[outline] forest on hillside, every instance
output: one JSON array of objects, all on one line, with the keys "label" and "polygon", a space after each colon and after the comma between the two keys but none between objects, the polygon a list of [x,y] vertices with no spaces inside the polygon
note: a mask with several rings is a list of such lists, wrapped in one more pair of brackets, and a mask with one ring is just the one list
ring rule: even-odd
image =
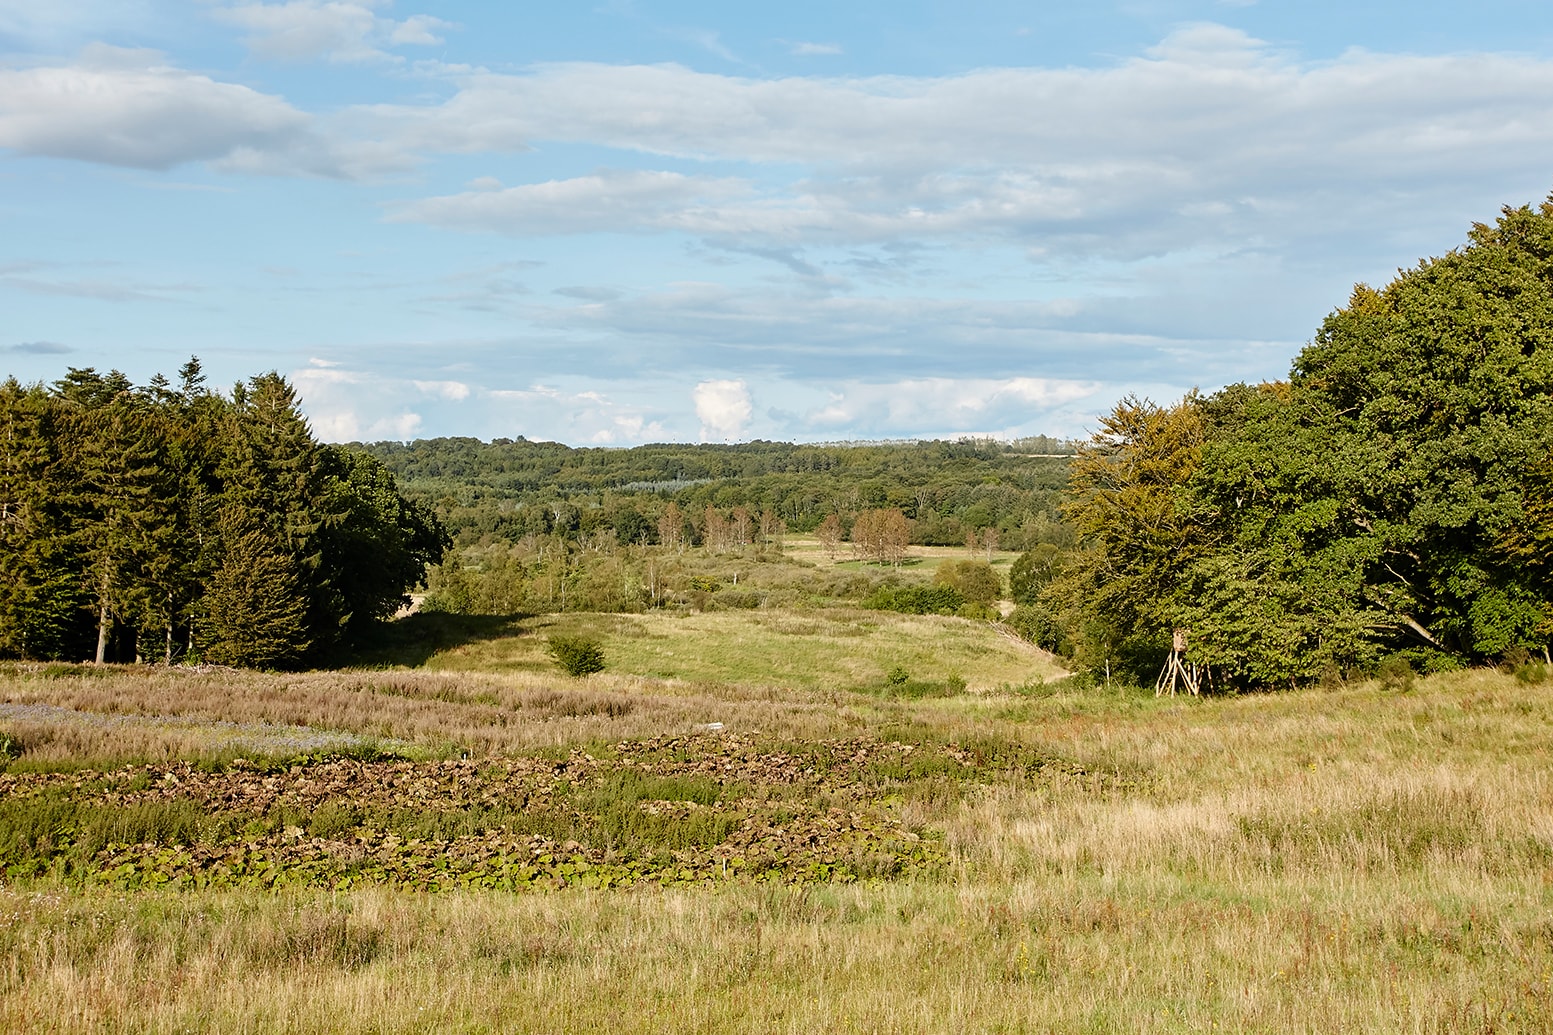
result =
[{"label": "forest on hillside", "polygon": [[122,373],[76,369],[50,386],[0,382],[0,657],[211,662],[260,667],[286,667],[318,661],[395,613],[447,546],[447,537],[428,507],[399,495],[392,474],[369,454],[317,443],[301,413],[292,387],[276,373],[255,377],[224,395],[206,389],[197,359],[189,361],[175,386],[160,376],[137,388]]},{"label": "forest on hillside", "polygon": [[872,509],[899,509],[910,521],[914,544],[960,546],[968,532],[992,528],[1011,548],[1061,536],[1060,500],[1073,443],[1042,436],[1008,442],[984,439],[813,445],[757,441],[733,445],[652,444],[631,448],[575,448],[551,442],[449,438],[357,445],[381,461],[409,494],[432,503],[460,547],[554,535],[574,541],[608,533],[620,544],[659,545],[659,523],[670,502],[690,518],[685,530],[693,546],[704,540],[703,517],[708,507],[730,515],[735,508],[774,514],[791,532],[813,532],[830,514],[840,515],[849,530],[855,514]]}]

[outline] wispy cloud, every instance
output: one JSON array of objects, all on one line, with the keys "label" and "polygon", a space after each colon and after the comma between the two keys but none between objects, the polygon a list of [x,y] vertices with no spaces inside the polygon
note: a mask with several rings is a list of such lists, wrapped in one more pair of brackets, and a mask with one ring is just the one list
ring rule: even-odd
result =
[{"label": "wispy cloud", "polygon": [[458,28],[457,24],[429,15],[414,15],[400,22],[377,13],[390,5],[388,0],[288,0],[282,3],[239,3],[214,10],[214,18],[247,31],[244,42],[255,55],[269,60],[304,61],[322,58],[335,62],[392,61],[404,60],[384,49],[390,46],[429,46],[444,43],[446,31]]},{"label": "wispy cloud", "polygon": [[478,190],[400,205],[388,217],[395,222],[421,222],[460,229],[491,230],[516,235],[556,233],[609,232],[674,228],[676,222],[687,228],[694,223],[693,213],[712,200],[748,192],[747,184],[735,179],[689,176],[675,172],[605,170],[586,176],[496,190]]},{"label": "wispy cloud", "polygon": [[39,341],[12,344],[0,348],[0,352],[16,355],[59,355],[68,354],[74,351],[71,347],[55,342]]},{"label": "wispy cloud", "polygon": [[[1027,242],[1036,257],[1095,256],[1128,261],[1165,252],[1240,247],[1247,240],[1310,240],[1390,223],[1434,196],[1484,184],[1534,182],[1553,161],[1553,123],[1545,118],[1546,97],[1553,94],[1553,62],[1509,55],[1390,55],[1355,51],[1331,62],[1307,63],[1223,25],[1192,25],[1171,35],[1144,56],[1096,69],[1003,68],[946,77],[803,78],[759,79],[715,75],[673,66],[551,65],[520,75],[478,74],[460,78],[458,94],[433,109],[378,109],[381,133],[414,151],[501,152],[548,140],[607,147],[661,161],[659,169],[619,171],[401,203],[390,217],[455,228],[531,233],[676,231],[755,244],[832,245],[980,238]],[[747,177],[704,176],[684,164],[743,163]],[[779,181],[762,168],[806,170]]]}]

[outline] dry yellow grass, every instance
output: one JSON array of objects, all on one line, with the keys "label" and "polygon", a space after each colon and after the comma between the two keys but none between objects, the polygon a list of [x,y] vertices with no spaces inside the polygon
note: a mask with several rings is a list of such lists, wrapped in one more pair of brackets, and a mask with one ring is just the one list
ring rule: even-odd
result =
[{"label": "dry yellow grass", "polygon": [[[90,713],[292,725],[406,742],[434,753],[479,755],[688,732],[703,724],[722,721],[729,730],[756,730],[787,738],[835,737],[863,727],[870,702],[848,695],[685,683],[605,673],[579,680],[558,674],[398,671],[329,672],[269,674],[228,670],[209,672],[123,667],[91,675],[45,678],[35,673],[0,677],[0,702],[39,703]],[[60,721],[0,722],[25,744],[39,745],[28,761],[159,759],[230,753],[220,741],[184,724],[146,727],[133,731]]]},{"label": "dry yellow grass", "polygon": [[[822,567],[846,565],[856,562],[850,543],[843,542],[834,554],[828,553],[816,537],[802,535],[789,535],[784,542],[784,555]],[[929,546],[913,545],[908,550],[906,571],[925,571],[929,573],[940,563],[947,560],[987,559],[987,553],[980,549],[973,554],[962,546]],[[995,550],[992,554],[991,564],[1004,569],[1021,555],[1019,551]]]},{"label": "dry yellow grass", "polygon": [[[203,708],[245,695],[289,721],[354,681],[393,680],[404,693],[375,692],[331,716],[361,715],[405,701],[391,721],[435,737],[438,721],[469,723],[475,707],[438,699],[489,687],[511,715],[510,724],[592,735],[593,724],[688,722],[687,701],[739,710],[799,737],[842,726],[890,736],[1015,743],[1074,764],[1050,773],[1015,772],[956,796],[902,788],[902,818],[947,829],[953,868],[946,880],[876,886],[785,888],[738,884],[713,890],[424,895],[383,891],[319,894],[77,892],[47,882],[0,891],[0,1029],[36,1031],[899,1032],[1544,1032],[1553,1024],[1553,689],[1477,672],[1430,677],[1404,695],[1369,686],[1206,701],[1060,692],[899,701],[800,693],[776,699],[713,684],[659,697],[625,716],[527,715],[509,678],[392,673],[297,677],[219,676]],[[116,680],[47,681],[49,699],[107,706],[99,692],[154,705],[155,687],[198,697],[165,674],[125,675]],[[631,697],[635,685],[624,679],[587,692]],[[533,734],[503,734],[513,745],[545,742]]]}]

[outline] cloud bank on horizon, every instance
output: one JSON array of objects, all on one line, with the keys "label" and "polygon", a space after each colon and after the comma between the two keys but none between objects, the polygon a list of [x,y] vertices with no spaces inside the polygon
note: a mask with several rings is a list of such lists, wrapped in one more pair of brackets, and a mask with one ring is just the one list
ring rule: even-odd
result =
[{"label": "cloud bank on horizon", "polygon": [[1325,0],[1288,12],[1257,4],[1165,0],[1149,6],[983,4],[956,17],[865,0],[838,11],[729,12],[714,4],[628,2],[541,14],[446,1],[425,12],[406,0],[144,0],[51,7],[0,0],[0,278],[9,374],[48,381],[73,366],[117,367],[142,380],[197,352],[217,381],[277,368],[293,378],[319,435],[338,440],[461,434],[624,445],[648,440],[829,439],[974,434],[1079,434],[1126,392],[1170,398],[1188,389],[1277,376],[1351,287],[1450,248],[1505,203],[1540,202],[1553,185],[1553,10],[1506,0],[1461,13],[1448,4],[1375,5],[1372,19]]}]

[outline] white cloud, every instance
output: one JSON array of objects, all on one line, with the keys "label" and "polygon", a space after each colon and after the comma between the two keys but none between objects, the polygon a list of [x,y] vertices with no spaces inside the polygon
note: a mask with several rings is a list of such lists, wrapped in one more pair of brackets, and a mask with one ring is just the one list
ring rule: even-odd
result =
[{"label": "white cloud", "polygon": [[[410,168],[436,154],[511,154],[550,140],[654,156],[659,169],[594,173],[508,187],[484,177],[468,193],[407,202],[391,209],[391,218],[515,233],[595,232],[602,229],[664,230],[765,242],[840,244],[991,236],[1021,241],[1054,257],[1081,252],[1144,256],[1165,249],[1341,233],[1417,211],[1435,198],[1542,182],[1553,163],[1553,61],[1497,54],[1393,55],[1355,51],[1328,62],[1304,62],[1233,29],[1210,24],[1184,27],[1142,56],[1097,68],[991,68],[953,76],[791,77],[768,79],[710,74],[672,65],[549,64],[519,74],[447,70],[452,97],[436,103],[362,105],[314,116],[257,91],[105,48],[71,66],[0,70],[0,147],[152,169],[203,159],[247,173],[367,177]],[[371,0],[295,0],[224,9],[275,56],[363,57],[391,43],[435,40],[446,27],[418,14],[397,22]],[[736,174],[701,175],[683,163],[744,163]]]},{"label": "white cloud", "polygon": [[245,150],[273,150],[293,147],[306,134],[310,118],[280,99],[237,84],[223,83],[167,65],[158,54],[94,45],[73,65],[0,70],[0,146],[23,153],[151,169],[164,169],[186,162],[227,158]]},{"label": "white cloud", "polygon": [[752,400],[746,383],[742,380],[728,380],[714,379],[700,382],[693,390],[692,395],[696,417],[701,422],[701,436],[703,441],[714,439],[733,440],[738,438],[747,426],[753,413]]},{"label": "white cloud", "polygon": [[389,217],[391,221],[427,223],[459,229],[496,231],[516,235],[636,230],[693,219],[699,204],[743,192],[746,186],[738,180],[688,176],[673,172],[631,171],[602,171],[592,175],[496,190],[482,184],[477,189],[456,195],[427,199],[398,207]]},{"label": "white cloud", "polygon": [[470,394],[470,387],[463,382],[447,380],[441,381],[425,381],[415,380],[411,382],[420,391],[431,396],[454,401],[460,401],[468,398]]},{"label": "white cloud", "polygon": [[417,413],[407,412],[374,422],[368,428],[367,437],[374,440],[385,439],[410,440],[416,437],[423,423],[421,416]]},{"label": "white cloud", "polygon": [[[1098,69],[993,68],[947,77],[788,78],[758,79],[698,72],[674,65],[552,64],[521,74],[476,73],[459,78],[459,94],[434,108],[380,107],[375,114],[402,122],[413,147],[467,152],[511,150],[537,140],[577,141],[679,158],[808,163],[848,170],[931,170],[1034,166],[1080,182],[1131,174],[1135,162],[1152,172],[1214,168],[1229,160],[1341,168],[1343,158],[1304,150],[1312,139],[1326,139],[1372,157],[1386,155],[1388,144],[1367,139],[1367,132],[1396,126],[1419,146],[1418,128],[1448,126],[1545,141],[1551,131],[1527,117],[1544,113],[1553,63],[1503,55],[1412,56],[1353,52],[1334,62],[1303,65],[1234,29],[1199,24],[1174,33],[1145,56]],[[1437,147],[1425,149],[1439,160],[1471,161]]]},{"label": "white cloud", "polygon": [[390,43],[397,45],[417,45],[426,46],[439,45],[445,42],[444,32],[458,28],[458,24],[427,15],[415,15],[394,26],[389,35]]},{"label": "white cloud", "polygon": [[1046,415],[1097,394],[1103,386],[1097,382],[1025,377],[1003,379],[934,377],[879,383],[850,382],[838,385],[824,404],[813,408],[803,415],[803,422],[811,432],[827,430],[852,431],[863,429],[872,434],[1005,434],[1031,422],[1033,414]]},{"label": "white cloud", "polygon": [[[668,170],[602,174],[406,203],[392,217],[466,229],[482,227],[514,233],[670,229],[715,238],[830,245],[980,237],[1025,241],[1050,257],[1081,252],[1132,258],[1173,249],[1242,247],[1247,240],[1288,240],[1354,232],[1356,225],[1382,225],[1440,198],[1544,180],[1553,160],[1553,62],[1506,55],[1390,55],[1356,51],[1330,62],[1305,63],[1233,29],[1211,24],[1185,27],[1142,56],[1102,68],[1002,68],[946,77],[750,78],[696,72],[679,66],[545,65],[524,74],[475,73],[458,78],[459,93],[433,108],[380,107],[370,113],[381,134],[409,152],[509,152],[542,141],[576,142],[657,156],[664,165],[711,160],[746,163],[754,172],[739,179]],[[805,170],[775,181],[764,167]]]},{"label": "white cloud", "polygon": [[840,55],[845,52],[840,45],[830,43],[798,42],[791,46],[790,51],[794,56],[831,56]]},{"label": "white cloud", "polygon": [[14,344],[0,347],[0,353],[15,355],[58,355],[71,353],[76,350],[61,343],[45,341],[34,341]]},{"label": "white cloud", "polygon": [[[514,371],[487,368],[481,383],[437,377],[414,377],[385,373],[380,356],[345,361],[313,359],[289,375],[311,424],[321,440],[337,442],[413,438],[430,425],[439,434],[469,434],[487,438],[522,436],[604,444],[631,444],[669,438],[662,401],[678,393],[662,383],[643,389],[635,383],[604,382],[562,373],[553,384],[516,382]],[[691,435],[688,403],[679,423],[687,428],[677,434]],[[623,387],[630,398],[619,399],[609,386]],[[422,356],[429,350],[423,343],[416,351]],[[431,352],[446,351],[433,345]]]},{"label": "white cloud", "polygon": [[248,31],[244,41],[255,55],[271,60],[300,61],[324,58],[338,63],[394,59],[382,46],[436,45],[445,41],[441,33],[457,25],[429,15],[415,15],[401,22],[379,15],[377,11],[390,5],[391,0],[291,0],[281,3],[242,3],[215,11],[215,18]]}]

